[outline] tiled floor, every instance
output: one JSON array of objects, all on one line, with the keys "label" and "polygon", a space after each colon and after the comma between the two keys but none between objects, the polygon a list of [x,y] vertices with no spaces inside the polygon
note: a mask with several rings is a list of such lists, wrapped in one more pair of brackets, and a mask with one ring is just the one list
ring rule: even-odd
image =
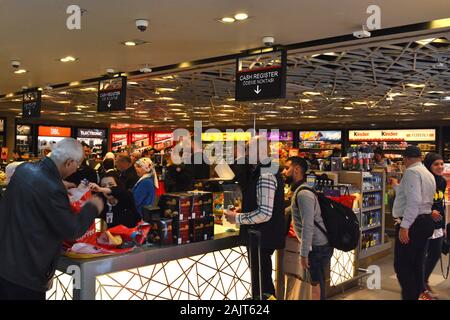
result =
[{"label": "tiled floor", "polygon": [[[342,294],[337,295],[332,298],[334,300],[400,300],[400,288],[393,267],[393,254],[392,254],[373,263],[381,267],[381,289],[377,289],[371,290],[367,288],[365,277],[361,282],[361,285],[350,290]],[[439,262],[430,278],[430,286],[439,296],[439,300],[450,300],[450,277],[446,280],[443,278]],[[448,256],[444,257],[444,267],[446,267],[448,262]]]}]

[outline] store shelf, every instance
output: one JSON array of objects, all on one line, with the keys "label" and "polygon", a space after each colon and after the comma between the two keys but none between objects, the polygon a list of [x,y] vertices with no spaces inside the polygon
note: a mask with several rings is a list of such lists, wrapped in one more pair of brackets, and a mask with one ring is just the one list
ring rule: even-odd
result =
[{"label": "store shelf", "polygon": [[363,190],[363,193],[366,193],[379,192],[383,191],[383,189],[374,189],[372,190]]},{"label": "store shelf", "polygon": [[374,229],[378,228],[382,226],[381,223],[378,224],[370,226],[368,226],[361,228],[361,232],[363,232]]},{"label": "store shelf", "polygon": [[364,259],[373,255],[387,250],[391,248],[391,243],[389,242],[386,243],[377,245],[378,246],[371,247],[367,249],[361,250],[359,254],[359,260]]},{"label": "store shelf", "polygon": [[363,213],[366,212],[370,211],[375,210],[381,209],[383,207],[380,205],[378,206],[376,206],[364,208],[362,210]]}]

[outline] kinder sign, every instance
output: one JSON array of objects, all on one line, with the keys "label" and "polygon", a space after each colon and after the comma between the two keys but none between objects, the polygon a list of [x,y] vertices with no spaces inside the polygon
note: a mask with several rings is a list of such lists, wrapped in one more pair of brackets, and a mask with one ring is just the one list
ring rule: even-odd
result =
[{"label": "kinder sign", "polygon": [[436,139],[436,129],[413,129],[409,130],[405,129],[406,130],[349,130],[349,141],[415,141],[413,142],[425,141],[434,142]]},{"label": "kinder sign", "polygon": [[39,126],[38,134],[39,136],[56,137],[70,137],[71,135],[71,128],[61,127],[53,127]]}]

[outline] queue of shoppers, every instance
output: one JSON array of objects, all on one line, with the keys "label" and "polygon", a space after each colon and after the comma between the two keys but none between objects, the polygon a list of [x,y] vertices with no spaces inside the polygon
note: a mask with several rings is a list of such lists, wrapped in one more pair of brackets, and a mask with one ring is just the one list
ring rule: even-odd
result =
[{"label": "queue of shoppers", "polygon": [[[0,204],[0,299],[45,299],[45,293],[53,277],[63,241],[76,238],[84,233],[96,217],[102,218],[110,228],[119,225],[134,227],[142,220],[144,207],[153,205],[157,197],[156,192],[160,183],[154,162],[138,152],[117,154],[107,153],[101,164],[94,169],[87,161],[89,153],[88,146],[68,137],[54,145],[51,154],[34,163],[16,160],[5,195]],[[286,233],[286,211],[292,218],[292,225],[300,245],[300,255],[299,262],[306,275],[304,279],[312,286],[312,300],[325,300],[329,266],[334,250],[329,241],[318,198],[306,181],[307,172],[311,169],[312,160],[295,156],[284,159],[282,167],[271,157],[269,143],[257,135],[246,144],[245,154],[238,157],[246,160],[232,165],[242,192],[241,206],[225,210],[225,216],[229,222],[240,226],[240,240],[248,247],[250,265],[252,271],[252,292],[257,299],[266,299],[277,295],[272,277],[272,260],[275,250],[284,249]],[[400,182],[393,179],[389,181],[397,192],[392,213],[396,220],[394,267],[402,292],[402,300],[435,300],[437,296],[429,282],[430,276],[439,261],[446,228],[444,195],[446,190],[446,181],[443,175],[444,159],[437,153],[428,153],[422,162],[422,152],[415,146],[407,146],[404,155],[406,170]],[[188,191],[194,186],[195,180],[191,164],[175,164],[166,155],[165,180],[168,191]],[[84,205],[79,215],[72,214],[68,196],[70,189],[87,180],[90,190],[96,195]],[[258,256],[250,255],[252,249],[250,239],[255,231],[259,236]],[[289,184],[292,195],[289,208],[285,208],[284,185]],[[258,150],[259,155],[265,155],[254,164],[250,164],[250,150]],[[384,167],[383,156],[379,150],[379,164]],[[202,172],[208,172],[203,163]],[[266,153],[260,151],[265,144]],[[200,151],[194,147],[194,153]]]}]

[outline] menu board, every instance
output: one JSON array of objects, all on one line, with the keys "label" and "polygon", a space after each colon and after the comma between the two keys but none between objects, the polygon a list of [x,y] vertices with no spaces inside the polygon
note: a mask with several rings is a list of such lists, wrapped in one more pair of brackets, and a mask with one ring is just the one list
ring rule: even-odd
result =
[{"label": "menu board", "polygon": [[22,116],[22,118],[38,118],[40,117],[41,109],[41,91],[37,90],[32,90],[24,92],[23,95]]},{"label": "menu board", "polygon": [[121,111],[126,109],[126,95],[127,77],[117,77],[99,81],[98,98],[98,102],[97,111],[100,112]]},{"label": "menu board", "polygon": [[336,142],[340,142],[341,140],[341,131],[300,131],[299,135],[300,141],[321,141]]},{"label": "menu board", "polygon": [[349,130],[349,141],[403,141],[416,142],[423,141],[434,142],[436,139],[436,129],[402,129],[400,130]]}]

